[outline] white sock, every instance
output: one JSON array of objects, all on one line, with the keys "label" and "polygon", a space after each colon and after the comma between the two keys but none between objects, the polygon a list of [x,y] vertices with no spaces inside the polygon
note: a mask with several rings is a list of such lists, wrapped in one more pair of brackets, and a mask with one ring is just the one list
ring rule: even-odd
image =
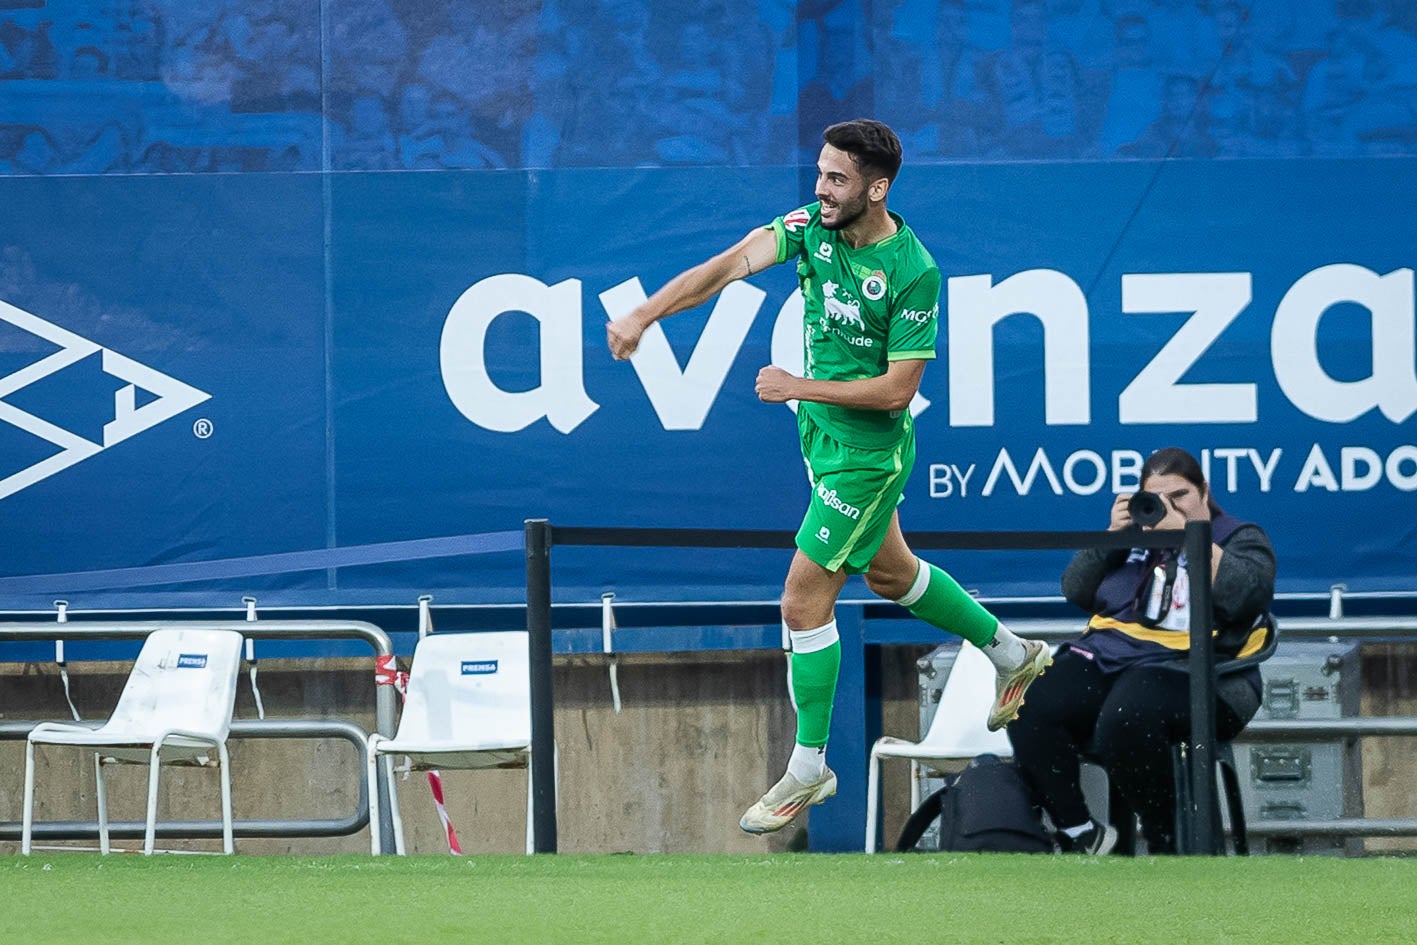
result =
[{"label": "white sock", "polygon": [[813,653],[826,649],[839,640],[838,623],[834,618],[827,623],[817,628],[802,630],[788,630],[792,652],[799,654]]},{"label": "white sock", "polygon": [[1003,623],[999,621],[993,640],[981,648],[998,671],[1013,671],[1023,664],[1026,654],[1026,646],[1024,641],[1009,631]]},{"label": "white sock", "polygon": [[911,586],[905,595],[894,602],[908,609],[918,603],[928,589],[930,578],[930,568],[928,564],[917,557],[917,572]]},{"label": "white sock", "polygon": [[1063,829],[1061,832],[1071,839],[1076,839],[1093,828],[1093,822],[1090,820],[1080,825]]},{"label": "white sock", "polygon": [[787,772],[800,782],[806,784],[819,780],[826,771],[825,754],[825,747],[812,747],[795,744],[787,766]]}]

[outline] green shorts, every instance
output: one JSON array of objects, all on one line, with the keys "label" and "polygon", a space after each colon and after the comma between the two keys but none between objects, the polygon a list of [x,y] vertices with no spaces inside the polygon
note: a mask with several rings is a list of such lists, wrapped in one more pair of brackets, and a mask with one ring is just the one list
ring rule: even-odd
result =
[{"label": "green shorts", "polygon": [[829,571],[866,572],[884,540],[915,460],[915,442],[913,430],[892,449],[870,449],[847,446],[826,433],[802,410],[798,411],[798,420],[802,451],[812,489],[808,508],[796,537],[796,545],[806,556]]}]

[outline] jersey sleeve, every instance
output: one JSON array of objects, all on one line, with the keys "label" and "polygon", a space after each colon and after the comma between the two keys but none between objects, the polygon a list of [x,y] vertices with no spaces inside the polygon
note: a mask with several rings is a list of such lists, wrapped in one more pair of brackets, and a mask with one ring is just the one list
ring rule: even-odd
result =
[{"label": "jersey sleeve", "polygon": [[819,215],[819,204],[814,203],[798,209],[773,220],[769,225],[777,237],[777,257],[776,262],[780,264],[801,254],[806,232],[809,227]]},{"label": "jersey sleeve", "polygon": [[941,278],[938,268],[932,267],[924,272],[901,293],[892,309],[887,338],[887,361],[934,359],[936,355],[935,349],[937,337]]}]

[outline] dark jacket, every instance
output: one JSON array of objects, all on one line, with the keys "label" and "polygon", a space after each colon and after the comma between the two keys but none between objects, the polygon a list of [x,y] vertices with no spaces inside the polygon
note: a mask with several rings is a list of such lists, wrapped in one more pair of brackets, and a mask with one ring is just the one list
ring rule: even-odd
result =
[{"label": "dark jacket", "polygon": [[[1257,618],[1268,608],[1273,598],[1276,567],[1274,551],[1266,534],[1260,526],[1223,514],[1212,521],[1214,539],[1224,552],[1212,584],[1212,601],[1217,655],[1222,659],[1236,655],[1246,643]],[[1141,585],[1149,579],[1157,555],[1140,551],[1085,549],[1076,554],[1062,575],[1061,584],[1065,599],[1094,616],[1094,624],[1113,621],[1125,625],[1137,623],[1136,604]],[[1143,662],[1165,659],[1188,647],[1186,635],[1178,634],[1167,647],[1137,639],[1135,650]],[[1122,659],[1128,647],[1121,647],[1116,655]]]},{"label": "dark jacket", "polygon": [[[1153,570],[1155,556],[1139,549],[1110,551],[1086,548],[1076,554],[1062,575],[1062,589],[1067,600],[1094,615],[1087,632],[1080,638],[1063,644],[1092,660],[1103,672],[1120,672],[1131,666],[1177,661],[1189,647],[1189,633],[1153,632],[1135,621],[1139,591]],[[1268,608],[1273,598],[1276,566],[1273,547],[1261,527],[1222,514],[1212,522],[1214,542],[1224,551],[1211,586],[1217,657],[1221,660],[1238,655],[1248,640],[1257,618]],[[1241,672],[1219,678],[1216,696],[1243,720],[1251,718],[1260,706],[1261,681],[1258,669],[1252,666]]]}]

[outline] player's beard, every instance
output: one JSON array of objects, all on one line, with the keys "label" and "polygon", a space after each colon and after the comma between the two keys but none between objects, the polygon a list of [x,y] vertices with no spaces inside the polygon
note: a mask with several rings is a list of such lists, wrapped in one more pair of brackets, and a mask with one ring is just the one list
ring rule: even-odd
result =
[{"label": "player's beard", "polygon": [[865,214],[868,205],[865,188],[855,198],[838,202],[834,204],[835,214],[834,218],[830,223],[823,219],[822,224],[826,229],[835,231],[844,229],[856,222]]}]

